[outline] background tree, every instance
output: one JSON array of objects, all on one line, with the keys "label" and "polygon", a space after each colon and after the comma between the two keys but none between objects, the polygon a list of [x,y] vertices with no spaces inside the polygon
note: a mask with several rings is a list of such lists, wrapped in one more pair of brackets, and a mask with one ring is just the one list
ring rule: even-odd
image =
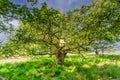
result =
[{"label": "background tree", "polygon": [[[86,27],[88,37],[91,42],[90,46],[91,45],[95,45],[93,47],[95,48],[96,46],[96,51],[97,49],[98,48],[100,48],[100,45],[103,45],[105,41],[105,45],[107,46],[108,45],[114,45],[115,42],[116,44],[117,40],[118,42],[120,37],[119,36],[120,32],[119,21],[120,21],[119,17],[120,15],[118,14],[120,11],[120,7],[118,3],[118,2],[110,0],[111,1],[103,0],[93,0],[93,3],[85,9],[89,8],[86,12],[85,10],[83,16],[84,16],[81,22],[81,25],[85,27]],[[92,30],[92,32],[89,32],[89,30]],[[98,52],[98,51],[95,52],[99,53]],[[109,48],[111,47],[106,47]]]}]

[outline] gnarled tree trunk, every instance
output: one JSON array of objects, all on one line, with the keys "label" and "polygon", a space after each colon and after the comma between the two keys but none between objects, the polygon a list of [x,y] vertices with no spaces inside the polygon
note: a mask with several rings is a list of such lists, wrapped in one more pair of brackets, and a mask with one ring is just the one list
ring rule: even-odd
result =
[{"label": "gnarled tree trunk", "polygon": [[56,55],[57,64],[62,65],[64,64],[64,59],[67,53],[67,52],[62,51],[58,51],[58,53]]}]

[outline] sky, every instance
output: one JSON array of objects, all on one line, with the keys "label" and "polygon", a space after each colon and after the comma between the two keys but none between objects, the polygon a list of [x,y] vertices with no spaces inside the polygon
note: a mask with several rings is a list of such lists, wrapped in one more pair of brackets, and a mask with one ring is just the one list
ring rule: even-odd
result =
[{"label": "sky", "polygon": [[[62,10],[63,11],[69,11],[71,9],[78,8],[83,5],[87,5],[91,3],[91,0],[38,0],[38,4],[37,7],[40,7],[41,5],[41,3],[45,2],[49,5],[48,6],[53,8]],[[25,4],[29,5],[27,2],[27,0],[10,0],[13,2],[19,4]]]}]

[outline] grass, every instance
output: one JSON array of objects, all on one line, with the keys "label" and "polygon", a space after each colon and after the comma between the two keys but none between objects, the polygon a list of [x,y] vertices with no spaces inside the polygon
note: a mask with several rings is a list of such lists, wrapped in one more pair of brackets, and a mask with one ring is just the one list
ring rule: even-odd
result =
[{"label": "grass", "polygon": [[88,55],[87,54],[86,59],[82,59],[81,56],[67,56],[65,60],[65,64],[61,66],[60,65],[56,65],[54,57],[41,56],[33,58],[29,61],[25,62],[11,64],[9,63],[3,65],[2,63],[0,66],[0,80],[6,80],[4,79],[13,80],[120,80],[120,55],[98,55],[100,56],[92,55]]}]

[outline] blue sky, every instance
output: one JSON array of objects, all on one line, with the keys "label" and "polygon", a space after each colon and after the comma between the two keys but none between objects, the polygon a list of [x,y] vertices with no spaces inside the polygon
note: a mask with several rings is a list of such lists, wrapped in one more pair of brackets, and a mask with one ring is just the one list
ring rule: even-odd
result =
[{"label": "blue sky", "polygon": [[[38,3],[37,7],[40,7],[41,5],[41,3],[46,2],[50,8],[51,7],[57,9],[61,9],[63,11],[67,11],[71,9],[78,8],[83,5],[87,5],[91,3],[91,0],[38,0],[39,3]],[[10,0],[13,2],[19,4],[27,4],[27,0]],[[29,5],[29,4],[28,3],[28,5]]]}]

